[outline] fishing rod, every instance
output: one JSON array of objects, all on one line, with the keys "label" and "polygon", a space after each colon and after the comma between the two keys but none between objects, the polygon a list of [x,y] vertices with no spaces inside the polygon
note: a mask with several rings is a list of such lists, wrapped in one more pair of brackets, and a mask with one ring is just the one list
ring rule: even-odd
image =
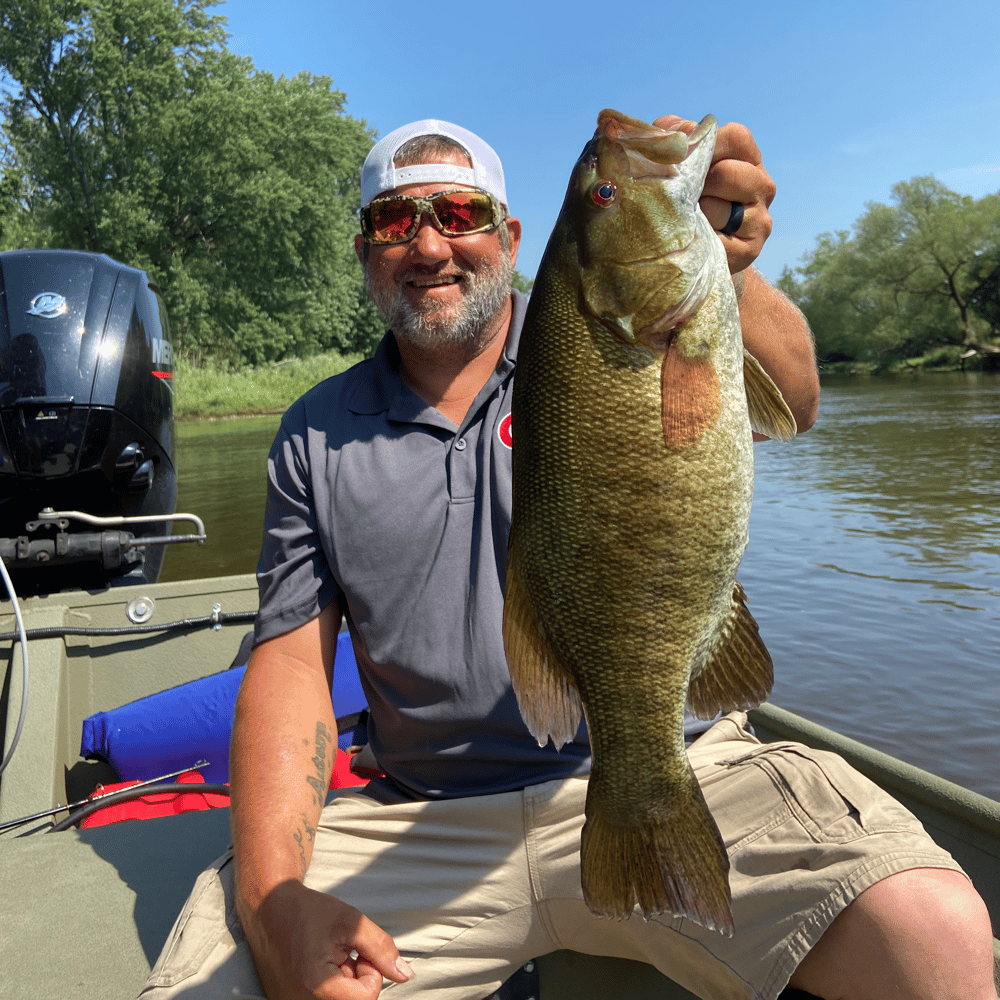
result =
[{"label": "fishing rod", "polygon": [[[0,833],[42,818],[54,815],[63,811],[72,810],[115,794],[122,789],[117,789],[103,792],[68,805],[60,805],[50,809],[19,818],[0,823]],[[153,785],[171,778],[177,777],[190,771],[199,771],[210,764],[207,760],[200,760],[190,767],[150,779],[128,786],[128,791]],[[200,790],[198,785],[193,785],[191,790],[196,791]]]}]

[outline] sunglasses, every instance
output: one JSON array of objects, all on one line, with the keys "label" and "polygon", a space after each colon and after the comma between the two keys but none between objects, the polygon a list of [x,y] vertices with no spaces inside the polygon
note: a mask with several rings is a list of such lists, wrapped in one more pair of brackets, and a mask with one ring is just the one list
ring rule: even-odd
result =
[{"label": "sunglasses", "polygon": [[446,236],[458,236],[479,233],[498,226],[507,216],[506,208],[493,196],[480,190],[456,189],[441,191],[426,197],[410,196],[395,196],[374,200],[361,209],[360,216],[362,232],[366,241],[373,244],[394,244],[408,241],[416,234],[423,214],[429,214],[436,228]]}]

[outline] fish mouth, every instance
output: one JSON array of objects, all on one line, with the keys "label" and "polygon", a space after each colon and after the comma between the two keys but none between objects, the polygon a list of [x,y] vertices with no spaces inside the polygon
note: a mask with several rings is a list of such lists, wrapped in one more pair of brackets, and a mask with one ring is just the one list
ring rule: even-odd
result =
[{"label": "fish mouth", "polygon": [[635,182],[650,177],[658,180],[679,175],[678,166],[707,138],[713,135],[717,122],[714,116],[708,114],[689,136],[677,128],[663,129],[610,109],[600,111],[595,137],[604,136],[616,142],[627,158],[631,177]]},{"label": "fish mouth", "polygon": [[[698,204],[711,162],[718,128],[714,116],[706,116],[690,135],[676,128],[660,128],[608,109],[599,114],[597,131],[585,149],[575,176],[584,220],[581,256],[584,298],[591,313],[603,320],[621,340],[663,350],[668,346],[671,332],[691,320],[715,287],[720,246]],[[593,206],[608,211],[594,215]]]},{"label": "fish mouth", "polygon": [[654,256],[637,258],[633,259],[629,263],[637,266],[648,265],[654,266],[663,263],[671,258],[683,255],[692,248],[697,241],[696,235],[687,244],[676,247],[663,253]]}]

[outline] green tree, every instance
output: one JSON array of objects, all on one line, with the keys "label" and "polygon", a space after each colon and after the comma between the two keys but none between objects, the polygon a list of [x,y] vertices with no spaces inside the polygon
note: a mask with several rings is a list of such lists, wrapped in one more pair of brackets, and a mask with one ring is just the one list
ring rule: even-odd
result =
[{"label": "green tree", "polygon": [[5,173],[0,176],[0,250],[7,249],[13,245],[14,231],[22,211],[19,201],[20,186],[17,177],[12,173]]},{"label": "green tree", "polygon": [[816,249],[795,273],[786,267],[777,285],[796,303],[806,316],[814,333],[818,358],[822,361],[859,360],[874,361],[882,344],[878,330],[884,316],[884,297],[870,285],[865,266],[846,230],[818,236]]},{"label": "green tree", "polygon": [[990,327],[992,337],[1000,336],[1000,237],[995,246],[978,254],[975,262],[969,269],[975,283],[969,295],[971,307]]},{"label": "green tree", "polygon": [[1000,200],[994,194],[978,200],[956,194],[932,177],[919,177],[893,186],[893,205],[870,203],[865,214],[857,220],[852,233],[823,234],[801,268],[783,275],[780,285],[802,309],[815,331],[819,357],[873,360],[885,365],[947,347],[954,357],[991,356],[997,351],[992,341],[997,326],[996,266],[1000,261]]},{"label": "green tree", "polygon": [[978,283],[973,272],[983,252],[995,248],[1000,231],[997,196],[977,200],[956,194],[932,177],[919,177],[893,186],[894,207],[872,205],[857,225],[858,250],[879,270],[878,281],[893,294],[902,311],[934,316],[937,320],[936,340],[967,348],[980,348],[979,336],[988,330],[976,317],[969,298]]},{"label": "green tree", "polygon": [[363,123],[344,114],[344,97],[326,77],[273,78],[225,49],[224,18],[208,13],[215,0],[17,0],[0,8],[0,68],[4,75],[4,177],[23,178],[20,205],[1,218],[23,219],[30,191],[37,238],[51,245],[99,251],[149,271],[164,289],[178,349],[195,358],[203,354],[254,363],[329,348],[348,350],[371,348],[382,328],[367,301],[351,241],[356,225],[360,165],[373,139]]},{"label": "green tree", "polygon": [[43,247],[50,245],[50,229],[47,222],[48,206],[47,199],[36,189],[31,180],[18,169],[11,145],[6,134],[6,121],[0,117],[0,251],[32,246]]},{"label": "green tree", "polygon": [[512,286],[526,295],[530,295],[533,285],[533,279],[527,278],[515,269],[512,275]]}]

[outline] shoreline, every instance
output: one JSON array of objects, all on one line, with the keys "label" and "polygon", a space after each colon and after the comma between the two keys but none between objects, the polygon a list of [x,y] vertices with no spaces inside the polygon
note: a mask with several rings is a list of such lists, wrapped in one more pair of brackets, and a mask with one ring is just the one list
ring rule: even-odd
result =
[{"label": "shoreline", "polygon": [[342,355],[332,352],[305,359],[288,359],[263,367],[234,367],[211,362],[198,366],[179,358],[175,369],[174,400],[174,417],[178,421],[233,419],[246,417],[280,415],[297,399],[318,383],[349,368],[363,359],[361,354]]},{"label": "shoreline", "polygon": [[[362,359],[361,355],[342,356],[330,354],[308,359],[289,359],[267,367],[234,369],[211,365],[198,368],[185,361],[178,361],[174,416],[178,423],[212,422],[282,415],[293,402],[318,383],[345,370]],[[827,375],[876,378],[947,374],[998,376],[1000,371],[978,367],[901,365],[890,371],[876,371],[874,364],[853,362],[819,362],[820,377]]]}]

